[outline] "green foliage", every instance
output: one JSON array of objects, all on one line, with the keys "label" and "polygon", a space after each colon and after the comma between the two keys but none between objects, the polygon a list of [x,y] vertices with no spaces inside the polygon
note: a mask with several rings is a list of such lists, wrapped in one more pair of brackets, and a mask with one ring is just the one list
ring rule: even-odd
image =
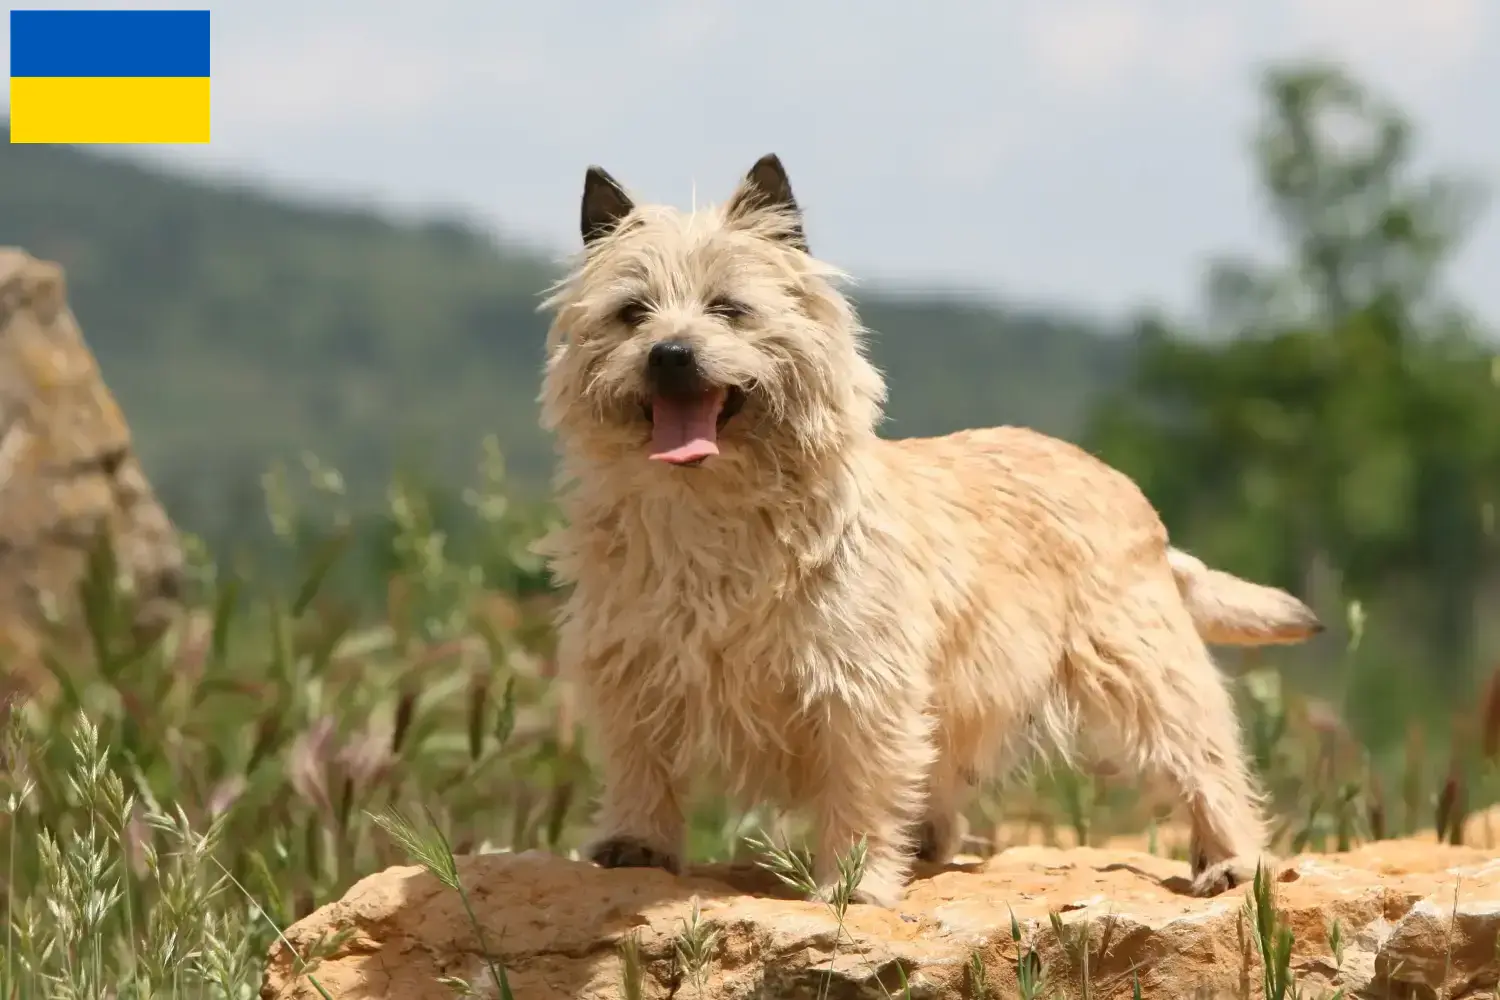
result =
[{"label": "green foliage", "polygon": [[1362,737],[1388,747],[1402,737],[1397,717],[1417,708],[1434,714],[1468,693],[1477,653],[1476,604],[1498,566],[1491,522],[1500,487],[1500,388],[1494,380],[1493,345],[1444,291],[1440,273],[1477,205],[1472,189],[1454,180],[1415,174],[1408,122],[1332,68],[1301,67],[1269,73],[1256,149],[1262,186],[1283,237],[1286,260],[1279,265],[1220,264],[1210,276],[1207,316],[1196,337],[1153,318],[1137,331],[1138,361],[1131,384],[1099,407],[1089,437],[1098,452],[1137,479],[1162,512],[1176,540],[1226,569],[1302,592],[1322,581],[1325,599],[1361,601],[1379,633],[1328,687],[1349,686],[1340,695]]},{"label": "green foliage", "polygon": [[[0,839],[6,854],[4,921],[18,939],[0,996],[99,996],[101,983],[139,983],[139,995],[155,995],[164,982],[181,995],[239,997],[258,982],[260,964],[278,930],[343,892],[354,879],[410,853],[445,883],[459,879],[453,853],[486,849],[492,836],[509,847],[571,845],[591,784],[565,694],[551,682],[547,624],[551,598],[526,582],[537,570],[520,551],[536,532],[483,484],[465,493],[470,523],[463,533],[485,552],[459,564],[451,560],[423,492],[408,484],[391,490],[385,547],[363,561],[389,567],[377,588],[334,589],[356,552],[334,540],[352,520],[344,507],[282,508],[288,556],[301,575],[280,584],[221,573],[211,564],[197,566],[202,606],[153,648],[118,657],[129,613],[93,614],[89,657],[54,664],[53,684],[6,708],[9,737],[0,751]],[[108,559],[100,559],[82,586],[100,608],[123,608],[129,596],[115,589]],[[425,831],[400,819],[415,812],[433,817]],[[504,996],[506,972],[496,961],[491,976]]]},{"label": "green foliage", "polygon": [[1295,977],[1290,968],[1294,937],[1292,929],[1277,908],[1275,875],[1258,864],[1250,892],[1245,899],[1243,908],[1252,941],[1261,960],[1263,996],[1266,1000],[1283,1000],[1289,996],[1296,996]]},{"label": "green foliage", "polygon": [[1049,972],[1039,952],[1034,945],[1026,943],[1019,923],[1012,910],[1010,914],[1010,936],[1016,949],[1015,972],[1020,1000],[1037,1000],[1048,995],[1050,988]]}]

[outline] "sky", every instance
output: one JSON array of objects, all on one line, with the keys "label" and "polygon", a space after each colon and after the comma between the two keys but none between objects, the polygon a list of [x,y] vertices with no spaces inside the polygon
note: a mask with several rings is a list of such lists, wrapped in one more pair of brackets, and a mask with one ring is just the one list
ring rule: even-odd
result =
[{"label": "sky", "polygon": [[[284,192],[374,204],[391,211],[463,213],[486,228],[561,257],[577,248],[577,206],[585,167],[598,162],[640,197],[683,205],[722,198],[761,153],[779,153],[805,211],[812,249],[866,284],[888,282],[968,288],[1005,300],[1113,315],[1147,305],[1191,308],[1210,254],[1275,252],[1274,230],[1257,197],[1249,156],[1259,70],[1267,61],[1309,56],[1337,58],[1416,120],[1423,166],[1458,170],[1500,190],[1500,8],[1490,0],[936,0],[923,1],[717,0],[236,0],[213,5],[213,141],[206,147],[134,147],[129,154],[246,179]],[[1500,319],[1500,209],[1482,219],[1453,272],[1454,288],[1488,319]],[[111,0],[67,0],[70,7],[126,7]],[[151,7],[202,7],[172,0]]]}]

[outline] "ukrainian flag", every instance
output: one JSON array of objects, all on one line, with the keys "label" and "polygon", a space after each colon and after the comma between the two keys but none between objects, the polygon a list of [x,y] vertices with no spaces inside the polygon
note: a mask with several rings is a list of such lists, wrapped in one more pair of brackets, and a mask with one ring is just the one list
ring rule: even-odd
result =
[{"label": "ukrainian flag", "polygon": [[10,141],[16,143],[108,144],[210,142],[210,35],[208,10],[12,10],[10,14]]}]

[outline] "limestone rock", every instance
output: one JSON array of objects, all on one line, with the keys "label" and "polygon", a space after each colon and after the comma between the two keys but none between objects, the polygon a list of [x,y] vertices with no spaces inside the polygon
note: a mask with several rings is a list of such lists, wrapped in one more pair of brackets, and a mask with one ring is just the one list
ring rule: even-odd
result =
[{"label": "limestone rock", "polygon": [[[1062,996],[1081,996],[1079,931],[1087,929],[1090,995],[1101,1000],[1130,997],[1134,973],[1146,998],[1261,996],[1261,970],[1245,916],[1245,887],[1208,900],[1186,896],[1187,866],[1147,854],[1115,850],[1017,847],[985,860],[919,873],[898,913],[859,904],[849,908],[842,933],[827,906],[792,898],[752,866],[705,866],[680,879],[656,870],[605,869],[536,852],[460,858],[460,874],[492,952],[502,963],[518,1000],[614,1000],[625,997],[621,944],[633,936],[644,971],[645,998],[814,998],[830,975],[827,997],[901,997],[902,975],[916,998],[1017,997],[1011,912]],[[1493,997],[1497,975],[1496,941],[1500,926],[1500,862],[1487,851],[1390,840],[1345,854],[1291,858],[1280,868],[1277,908],[1295,935],[1292,966],[1306,998],[1321,997],[1341,988],[1349,998]],[[393,997],[437,1000],[455,995],[441,977],[460,977],[493,998],[481,950],[459,897],[420,869],[402,866],[369,877],[286,932],[327,993],[342,1000]],[[319,993],[282,943],[276,945],[261,993],[263,1000],[317,999]],[[696,980],[682,946],[696,896],[702,927],[713,931],[711,953]],[[1072,952],[1051,927],[1049,911],[1060,915]],[[1336,961],[1328,940],[1337,920],[1343,961]],[[975,969],[981,970],[989,993],[975,989]]]},{"label": "limestone rock", "polygon": [[112,537],[119,572],[133,586],[137,599],[134,626],[139,630],[158,630],[175,609],[182,568],[182,552],[169,519],[157,501],[133,451],[129,429],[68,306],[63,271],[57,264],[36,259],[19,249],[0,247],[0,642],[10,667],[22,670],[40,648],[50,620],[76,621],[76,594],[101,531]]}]

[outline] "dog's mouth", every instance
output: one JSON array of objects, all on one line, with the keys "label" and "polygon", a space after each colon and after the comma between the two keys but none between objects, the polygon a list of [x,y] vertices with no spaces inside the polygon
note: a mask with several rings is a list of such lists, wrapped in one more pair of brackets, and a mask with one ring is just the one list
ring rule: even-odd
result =
[{"label": "dog's mouth", "polygon": [[645,415],[652,428],[650,459],[674,465],[692,467],[700,465],[710,457],[719,454],[718,436],[728,421],[744,407],[746,392],[738,386],[715,386],[687,394],[655,394],[643,407]]}]

